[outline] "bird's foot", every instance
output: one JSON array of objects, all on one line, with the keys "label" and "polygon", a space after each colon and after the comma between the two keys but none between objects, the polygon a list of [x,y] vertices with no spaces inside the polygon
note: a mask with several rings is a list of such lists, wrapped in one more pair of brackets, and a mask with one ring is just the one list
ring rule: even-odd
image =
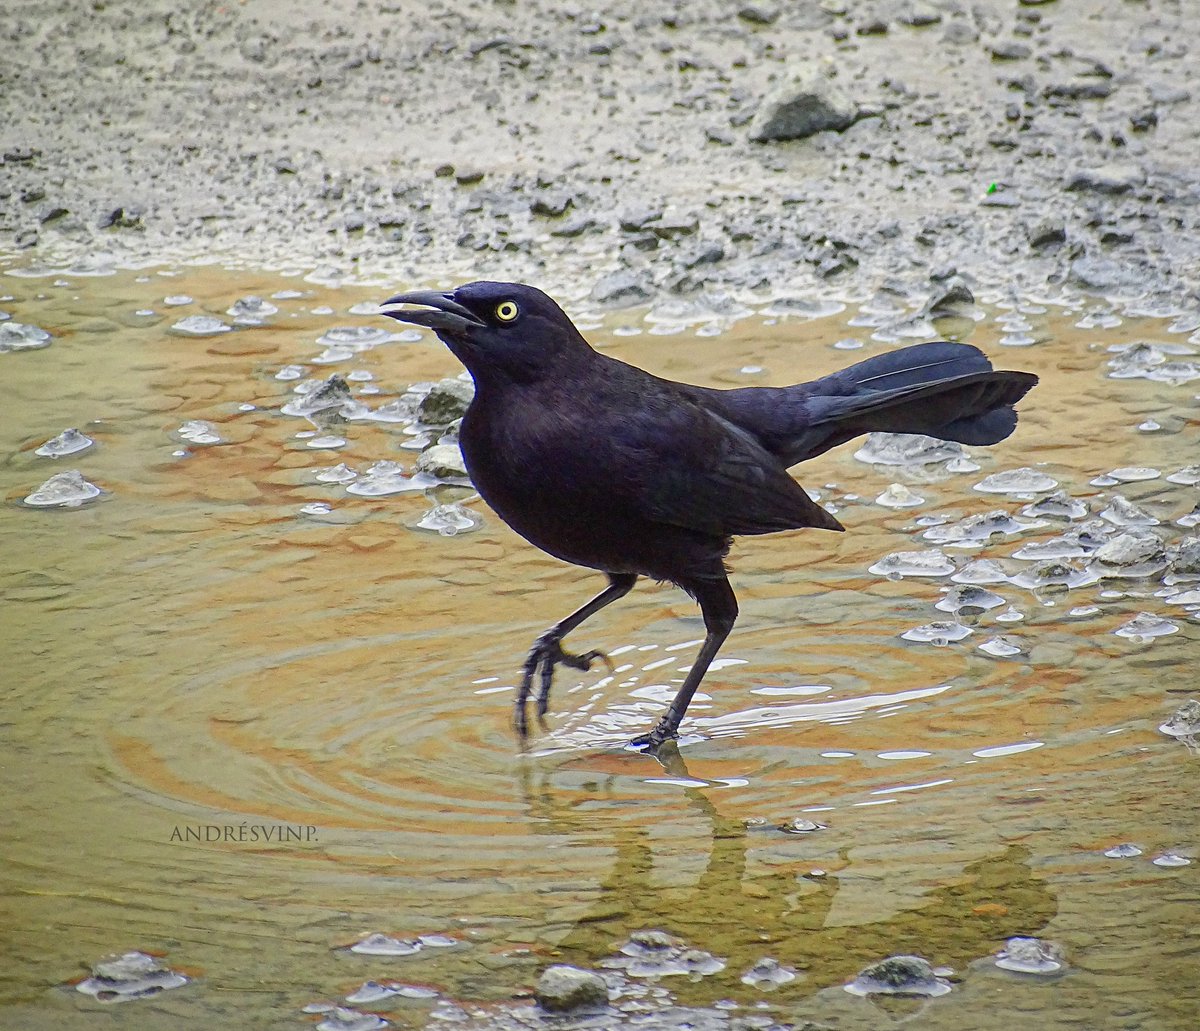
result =
[{"label": "bird's foot", "polygon": [[671,741],[677,737],[678,727],[678,721],[672,721],[665,717],[648,733],[634,738],[630,743],[631,748],[649,753],[657,753],[666,741]]},{"label": "bird's foot", "polygon": [[554,670],[557,665],[563,665],[586,672],[597,659],[602,660],[611,672],[613,668],[611,661],[606,654],[598,650],[593,650],[580,654],[567,653],[561,646],[561,638],[551,629],[542,634],[535,642],[523,666],[523,678],[514,707],[514,724],[518,733],[523,737],[527,732],[526,704],[533,687],[535,676],[539,681],[536,703],[536,712],[540,722],[547,712]]}]

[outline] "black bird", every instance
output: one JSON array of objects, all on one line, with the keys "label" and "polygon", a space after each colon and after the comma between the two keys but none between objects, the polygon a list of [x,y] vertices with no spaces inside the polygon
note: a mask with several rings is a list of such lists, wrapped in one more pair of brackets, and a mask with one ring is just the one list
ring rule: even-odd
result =
[{"label": "black bird", "polygon": [[785,387],[706,388],[666,380],[593,350],[552,298],[528,285],[480,281],[449,292],[421,291],[398,295],[385,303],[383,315],[432,329],[467,368],[477,389],[462,421],[460,443],[466,466],[480,495],[511,528],[540,549],[562,560],[601,571],[610,583],[601,593],[538,637],[524,665],[513,719],[520,734],[526,731],[526,704],[536,677],[538,717],[547,710],[554,669],[558,663],[585,671],[602,653],[569,654],[562,648],[563,637],[599,610],[628,593],[640,575],[675,583],[699,602],[707,633],[696,659],[664,717],[633,745],[654,748],[675,735],[689,702],[736,619],[738,608],[723,562],[735,535],[762,534],[804,527],[844,530],[788,473],[787,468],[868,431],[919,433],[971,445],[993,444],[1009,436],[1016,424],[1015,404],[1038,380],[1026,372],[996,371],[976,346],[942,342],[920,344],[882,354],[813,381]]}]

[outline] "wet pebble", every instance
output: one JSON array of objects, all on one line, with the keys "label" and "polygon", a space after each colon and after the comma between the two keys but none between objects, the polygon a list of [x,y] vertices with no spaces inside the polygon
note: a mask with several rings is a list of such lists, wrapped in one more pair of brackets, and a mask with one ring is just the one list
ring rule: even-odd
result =
[{"label": "wet pebble", "polygon": [[1019,586],[1034,590],[1051,587],[1063,589],[1073,588],[1093,583],[1099,579],[1099,575],[1089,570],[1085,570],[1062,561],[1049,561],[1014,576],[1011,581]]},{"label": "wet pebble", "polygon": [[1182,738],[1191,738],[1200,736],[1200,700],[1194,699],[1189,699],[1179,706],[1168,721],[1159,727],[1160,732],[1173,737]]},{"label": "wet pebble", "polygon": [[825,829],[827,825],[802,817],[797,817],[781,825],[779,829],[785,833],[792,834],[808,834]]},{"label": "wet pebble", "polygon": [[1129,501],[1123,496],[1118,494],[1113,496],[1110,501],[1109,507],[1100,513],[1100,517],[1118,526],[1142,526],[1157,525],[1160,521],[1135,504]]},{"label": "wet pebble", "polygon": [[1006,604],[1005,599],[999,595],[975,585],[963,585],[949,590],[935,605],[938,610],[951,613],[957,613],[963,610],[971,610],[986,611]]},{"label": "wet pebble", "polygon": [[1040,561],[1082,557],[1088,554],[1087,550],[1076,541],[1063,537],[1056,537],[1043,541],[1030,542],[1013,552],[1012,557],[1019,560]]},{"label": "wet pebble", "polygon": [[926,499],[915,493],[903,484],[893,483],[886,490],[876,497],[876,504],[890,508],[900,508],[915,507],[924,503]]},{"label": "wet pebble", "polygon": [[278,312],[278,307],[258,296],[249,295],[238,300],[226,310],[227,314],[240,321],[249,321],[258,322]]},{"label": "wet pebble", "polygon": [[445,538],[476,530],[482,523],[481,519],[458,503],[435,505],[413,524],[413,528],[437,533]]},{"label": "wet pebble", "polygon": [[901,638],[908,641],[920,643],[930,643],[936,646],[941,646],[963,640],[974,632],[969,628],[958,623],[949,621],[935,621],[908,630],[900,634]]},{"label": "wet pebble", "polygon": [[797,975],[794,969],[783,965],[773,958],[765,957],[756,962],[740,979],[742,983],[767,991],[795,980]]},{"label": "wet pebble", "polygon": [[1118,482],[1141,482],[1158,478],[1162,475],[1159,470],[1148,467],[1121,467],[1110,471],[1108,475]]},{"label": "wet pebble", "polygon": [[1024,506],[1021,510],[1021,514],[1036,518],[1052,518],[1076,520],[1086,517],[1090,510],[1086,501],[1073,497],[1065,491],[1059,490],[1036,502]]},{"label": "wet pebble", "polygon": [[45,457],[58,458],[77,453],[87,449],[94,444],[93,440],[74,428],[68,428],[35,449],[35,454]]},{"label": "wet pebble", "polygon": [[853,455],[856,460],[869,464],[909,466],[918,466],[946,462],[963,456],[962,445],[922,435],[877,432],[869,434],[863,444]]},{"label": "wet pebble", "polygon": [[322,429],[344,421],[348,416],[356,416],[364,406],[352,399],[349,387],[343,377],[335,374],[324,381],[317,381],[303,390],[304,384],[299,384],[295,389],[299,396],[283,405],[281,409],[283,414],[306,418],[315,426]]},{"label": "wet pebble", "polygon": [[35,507],[59,507],[76,508],[101,494],[100,488],[85,479],[79,470],[70,470],[52,476],[34,491],[24,498],[24,504]]},{"label": "wet pebble", "polygon": [[952,576],[952,580],[958,583],[980,585],[1009,582],[1009,577],[998,563],[990,559],[977,559],[970,562]]},{"label": "wet pebble", "polygon": [[1104,543],[1094,553],[1094,568],[1106,577],[1142,577],[1156,574],[1167,568],[1168,560],[1165,544],[1153,531],[1136,529],[1121,534]]},{"label": "wet pebble", "polygon": [[378,345],[396,340],[399,335],[381,327],[361,326],[334,326],[318,337],[316,342],[327,348],[341,348],[352,354],[368,350]]},{"label": "wet pebble", "polygon": [[1177,868],[1189,865],[1191,864],[1191,859],[1173,852],[1166,851],[1153,859],[1151,862],[1155,865],[1162,868]]},{"label": "wet pebble", "polygon": [[618,969],[624,969],[629,976],[653,978],[684,975],[696,978],[716,973],[725,968],[725,961],[701,950],[689,948],[681,941],[661,931],[635,931],[619,950],[620,955],[602,961],[603,966]]},{"label": "wet pebble", "polygon": [[222,439],[211,424],[202,420],[191,420],[182,424],[176,431],[176,435],[179,439],[195,445],[211,445],[221,443]]},{"label": "wet pebble", "polygon": [[1112,632],[1116,635],[1131,639],[1136,642],[1142,642],[1156,637],[1172,635],[1179,631],[1179,625],[1169,620],[1148,612],[1142,612]]},{"label": "wet pebble", "polygon": [[418,472],[423,472],[441,479],[458,479],[467,477],[467,472],[460,449],[456,444],[435,444],[421,452],[417,459],[416,468]]},{"label": "wet pebble", "polygon": [[217,318],[212,316],[196,314],[183,318],[171,326],[167,331],[174,335],[189,337],[203,337],[217,335],[232,331],[232,327]]},{"label": "wet pebble", "polygon": [[1180,469],[1166,477],[1169,482],[1187,486],[1192,486],[1200,484],[1200,465],[1190,465]]},{"label": "wet pebble", "polygon": [[970,516],[951,524],[931,528],[922,534],[923,539],[938,543],[983,542],[997,536],[1010,536],[1042,525],[1038,523],[1021,523],[1002,510],[996,510],[988,513]]},{"label": "wet pebble", "polygon": [[0,353],[41,349],[50,346],[51,334],[38,326],[11,321],[2,321],[0,325]]},{"label": "wet pebble", "polygon": [[365,1013],[356,1010],[343,1007],[334,1007],[317,1026],[317,1031],[380,1031],[391,1026],[389,1021],[375,1014]]},{"label": "wet pebble", "polygon": [[602,977],[594,972],[562,964],[549,967],[540,976],[535,991],[536,1002],[544,1009],[553,1012],[563,1012],[585,1008],[594,1008],[607,1006],[609,999],[608,988]]},{"label": "wet pebble", "polygon": [[314,477],[316,481],[321,482],[342,484],[351,482],[359,476],[357,472],[344,463],[339,463],[338,465],[327,467],[316,471]]},{"label": "wet pebble", "polygon": [[397,989],[391,985],[387,985],[374,981],[367,981],[351,993],[345,996],[345,1001],[352,1005],[368,1005],[382,1001],[398,994]]},{"label": "wet pebble", "polygon": [[1023,649],[1014,637],[1007,635],[997,635],[979,645],[978,650],[994,658],[1005,658],[1024,653]]},{"label": "wet pebble", "polygon": [[430,475],[407,477],[403,476],[403,468],[399,462],[386,460],[375,463],[366,472],[346,488],[348,494],[367,497],[375,497],[425,489],[437,484],[437,479]]},{"label": "wet pebble", "polygon": [[1001,969],[1012,972],[1045,976],[1059,972],[1064,966],[1061,947],[1056,944],[1029,937],[1013,937],[1008,940],[1004,948],[996,954],[995,965]]},{"label": "wet pebble", "polygon": [[444,427],[462,418],[474,395],[474,386],[470,381],[454,378],[448,378],[439,381],[432,386],[420,402],[416,414],[420,422],[428,426]]},{"label": "wet pebble", "polygon": [[400,957],[413,955],[422,950],[422,944],[417,940],[398,939],[381,933],[372,933],[350,947],[349,951],[359,954],[375,956]]},{"label": "wet pebble", "polygon": [[1023,467],[996,473],[986,477],[974,486],[974,490],[987,493],[1024,494],[1050,491],[1058,486],[1058,482],[1049,476],[1030,467]]},{"label": "wet pebble", "polygon": [[118,956],[109,957],[95,964],[91,976],[78,983],[76,987],[79,992],[95,997],[100,1002],[125,1002],[158,994],[163,991],[180,987],[188,983],[188,977],[171,970],[157,958],[137,951],[131,951]]},{"label": "wet pebble", "polygon": [[937,974],[929,962],[918,956],[900,955],[888,958],[863,969],[852,982],[844,986],[847,992],[864,997],[874,994],[937,997],[947,994],[952,990],[950,984]]},{"label": "wet pebble", "polygon": [[955,564],[939,550],[932,549],[925,551],[908,551],[891,553],[869,567],[871,573],[891,578],[912,577],[939,577],[948,575],[955,570]]}]

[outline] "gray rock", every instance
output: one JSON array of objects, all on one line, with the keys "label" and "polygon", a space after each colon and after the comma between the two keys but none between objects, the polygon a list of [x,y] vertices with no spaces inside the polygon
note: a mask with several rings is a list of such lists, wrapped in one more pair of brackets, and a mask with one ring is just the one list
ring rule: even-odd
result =
[{"label": "gray rock", "polygon": [[661,218],[664,210],[660,207],[643,207],[625,211],[619,217],[619,225],[622,231],[633,233],[639,233],[646,229],[648,224]]},{"label": "gray rock", "polygon": [[858,106],[841,87],[815,69],[807,67],[793,70],[784,83],[766,97],[750,125],[749,137],[754,143],[804,138],[826,130],[842,131],[854,123],[860,115]]},{"label": "gray rock", "polygon": [[457,183],[461,185],[468,185],[480,182],[484,178],[485,174],[483,170],[470,166],[455,168],[454,177]]},{"label": "gray rock", "polygon": [[566,965],[555,965],[546,969],[540,977],[535,990],[536,1001],[545,1010],[559,1012],[588,1007],[602,1007],[608,1004],[608,989],[603,979],[597,973]]},{"label": "gray rock", "polygon": [[554,237],[565,238],[573,238],[588,233],[596,231],[603,228],[599,222],[591,216],[581,214],[573,216],[551,230],[550,235]]},{"label": "gray rock", "polygon": [[1029,238],[1030,245],[1035,249],[1056,248],[1067,242],[1067,234],[1064,224],[1058,220],[1045,220],[1037,225],[1030,231]]},{"label": "gray rock", "polygon": [[743,4],[738,13],[738,17],[752,24],[763,25],[773,24],[779,18],[780,10],[779,5],[774,3],[751,2]]},{"label": "gray rock", "polygon": [[898,20],[903,24],[913,27],[923,27],[935,24],[942,20],[942,13],[928,4],[919,2],[911,5],[900,14]]},{"label": "gray rock", "polygon": [[1127,264],[1108,258],[1086,254],[1075,259],[1070,265],[1070,279],[1077,285],[1086,289],[1103,292],[1145,287],[1145,276]]},{"label": "gray rock", "polygon": [[692,269],[701,265],[719,263],[725,256],[725,250],[721,243],[714,241],[702,241],[684,253],[679,260],[679,265],[684,269]]},{"label": "gray rock", "polygon": [[938,294],[931,298],[925,310],[931,318],[940,318],[961,315],[968,315],[974,307],[975,299],[970,289],[960,277],[955,276],[948,281]]},{"label": "gray rock", "polygon": [[1065,188],[1072,192],[1093,192],[1112,195],[1125,193],[1142,184],[1144,177],[1140,169],[1133,165],[1119,164],[1111,164],[1092,169],[1076,171],[1069,176]]},{"label": "gray rock", "polygon": [[597,281],[590,294],[592,300],[602,304],[625,305],[633,305],[649,300],[653,292],[645,277],[630,270],[619,270],[602,277]]},{"label": "gray rock", "polygon": [[942,42],[953,45],[964,45],[976,42],[979,38],[979,32],[974,25],[967,21],[959,19],[951,22],[947,25],[942,37]]},{"label": "gray rock", "polygon": [[1031,55],[1031,49],[1028,45],[1012,41],[1004,41],[992,45],[989,50],[994,60],[1017,60],[1027,58]]},{"label": "gray rock", "polygon": [[561,217],[573,203],[573,197],[568,191],[552,191],[538,196],[531,202],[530,210],[535,214],[551,217]]},{"label": "gray rock", "polygon": [[671,239],[695,234],[699,227],[699,222],[696,216],[679,216],[675,217],[662,217],[645,224],[644,228],[648,230],[658,237],[664,239]]},{"label": "gray rock", "polygon": [[418,407],[418,417],[421,422],[431,426],[446,426],[462,418],[474,395],[473,383],[455,378],[449,378],[438,381],[421,401]]},{"label": "gray rock", "polygon": [[1102,99],[1110,95],[1114,87],[1107,79],[1081,78],[1069,81],[1053,83],[1047,86],[1043,92],[1046,98],[1053,100]]},{"label": "gray rock", "polygon": [[466,477],[468,475],[458,444],[436,444],[426,449],[418,456],[415,465],[417,471],[426,472],[443,479],[448,478]]}]

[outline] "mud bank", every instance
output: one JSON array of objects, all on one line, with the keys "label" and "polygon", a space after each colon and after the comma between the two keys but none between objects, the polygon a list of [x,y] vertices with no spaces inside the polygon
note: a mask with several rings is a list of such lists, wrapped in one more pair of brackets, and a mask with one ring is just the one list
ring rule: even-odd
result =
[{"label": "mud bank", "polygon": [[[812,290],[862,296],[880,288],[918,294],[955,272],[978,284],[1028,290],[1058,284],[1125,297],[1147,293],[1194,301],[1200,270],[1197,224],[1200,111],[1184,70],[1200,3],[1186,2],[988,2],[608,4],[601,12],[554,2],[413,3],[408,0],[343,0],[297,5],[265,0],[210,4],[13,0],[0,15],[0,33],[10,42],[1,80],[0,250],[27,263],[217,260],[271,267],[328,267],[347,276],[520,278],[615,306],[697,291],[771,297]],[[843,127],[792,140],[752,142],[770,94],[795,79],[830,95]]]}]

